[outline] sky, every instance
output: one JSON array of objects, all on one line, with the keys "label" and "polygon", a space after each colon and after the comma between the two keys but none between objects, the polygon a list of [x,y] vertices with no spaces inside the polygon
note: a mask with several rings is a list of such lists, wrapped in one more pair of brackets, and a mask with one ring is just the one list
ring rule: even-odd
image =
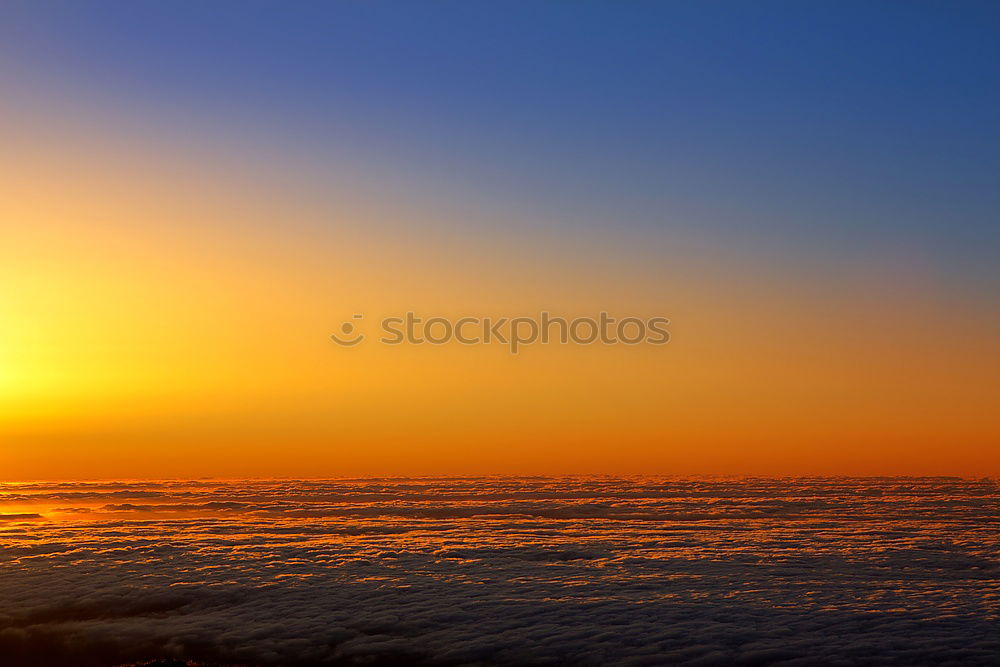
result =
[{"label": "sky", "polygon": [[[0,438],[0,479],[487,474],[1000,475],[998,396],[1000,149],[1000,10],[988,2],[421,3],[144,2],[7,2],[0,10]],[[408,311],[449,317],[537,315],[541,311],[570,316],[669,317],[671,341],[665,346],[534,345],[513,356],[501,346],[335,346],[328,336],[359,312],[367,322]]]}]

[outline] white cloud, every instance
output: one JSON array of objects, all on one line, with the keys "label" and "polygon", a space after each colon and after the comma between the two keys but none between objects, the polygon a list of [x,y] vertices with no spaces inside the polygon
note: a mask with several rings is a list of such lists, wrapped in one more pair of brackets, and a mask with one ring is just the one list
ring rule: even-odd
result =
[{"label": "white cloud", "polygon": [[0,522],[0,662],[6,665],[109,665],[159,658],[260,665],[423,664],[739,665],[994,664],[1000,647],[997,631],[1000,497],[994,484],[947,479],[821,480],[747,480],[424,479],[378,480],[7,485],[0,497],[0,508],[17,506],[20,519]]}]

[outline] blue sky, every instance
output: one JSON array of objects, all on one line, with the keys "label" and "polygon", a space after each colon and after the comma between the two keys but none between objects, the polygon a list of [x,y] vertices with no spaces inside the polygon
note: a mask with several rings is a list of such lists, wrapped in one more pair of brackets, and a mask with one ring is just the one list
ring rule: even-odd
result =
[{"label": "blue sky", "polygon": [[1000,204],[1000,9],[993,3],[880,2],[518,3],[39,2],[5,6],[0,54],[6,75],[29,73],[37,83],[68,81],[168,115],[198,108],[223,126],[229,120],[256,122],[264,131],[317,151],[346,151],[390,171],[413,175],[501,208],[511,201],[542,224],[654,230],[691,229],[750,246],[838,259],[874,248],[927,256],[949,280],[995,284]]}]

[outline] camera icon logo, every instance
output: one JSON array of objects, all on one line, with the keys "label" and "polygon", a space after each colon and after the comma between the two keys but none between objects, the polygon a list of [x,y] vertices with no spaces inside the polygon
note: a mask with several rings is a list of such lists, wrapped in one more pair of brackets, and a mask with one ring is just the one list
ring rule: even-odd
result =
[{"label": "camera icon logo", "polygon": [[[340,329],[340,336],[337,333],[331,334],[330,338],[339,345],[347,347],[352,347],[360,343],[365,339],[365,335],[360,333],[354,336],[355,330],[355,324],[349,320],[341,324]],[[352,319],[359,320],[364,318],[363,314],[354,314]]]}]

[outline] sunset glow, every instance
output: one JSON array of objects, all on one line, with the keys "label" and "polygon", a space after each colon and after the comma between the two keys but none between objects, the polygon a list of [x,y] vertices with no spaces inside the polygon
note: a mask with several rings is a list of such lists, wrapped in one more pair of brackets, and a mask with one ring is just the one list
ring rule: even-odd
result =
[{"label": "sunset glow", "polygon": [[1000,406],[1000,12],[994,2],[837,2],[353,2],[44,0],[0,3],[0,667],[11,667],[696,666],[997,665],[997,639]]},{"label": "sunset glow", "polygon": [[[491,207],[472,220],[433,202],[384,201],[366,193],[341,194],[307,178],[291,187],[288,158],[230,162],[222,139],[206,164],[204,151],[152,139],[116,140],[109,120],[84,128],[71,110],[45,123],[12,115],[4,129],[34,147],[4,153],[3,208],[4,349],[3,422],[9,478],[125,476],[619,472],[805,474],[977,474],[997,471],[995,384],[1000,362],[995,343],[1000,327],[996,309],[968,287],[914,259],[885,254],[839,264],[821,255],[810,263],[763,248],[698,237],[694,231],[617,233],[579,221],[577,232],[548,230]],[[670,345],[638,348],[534,346],[513,359],[495,346],[338,349],[326,337],[353,314],[429,313],[516,316],[548,310],[570,317],[611,308],[620,314],[670,317]]]}]

